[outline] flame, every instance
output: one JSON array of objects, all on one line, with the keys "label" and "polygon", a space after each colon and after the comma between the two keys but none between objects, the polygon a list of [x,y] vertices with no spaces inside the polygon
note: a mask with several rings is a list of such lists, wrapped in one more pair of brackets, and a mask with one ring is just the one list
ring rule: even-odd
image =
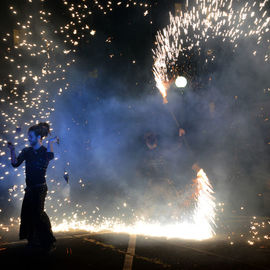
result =
[{"label": "flame", "polygon": [[159,79],[157,79],[156,85],[160,92],[163,98],[163,102],[164,104],[168,103],[167,98],[167,90],[165,86],[164,82],[163,82]]},{"label": "flame", "polygon": [[171,80],[163,79],[159,78],[161,77],[156,76],[155,78],[156,82],[156,86],[159,90],[163,98],[163,103],[166,104],[168,103],[167,96],[167,92],[171,85],[175,80],[175,76],[174,78],[173,76]]},{"label": "flame", "polygon": [[153,71],[156,83],[156,86],[160,92],[163,98],[163,103],[166,104],[168,103],[167,98],[167,92],[171,85],[175,80],[175,73],[170,80],[167,75],[160,72],[160,70],[163,70],[162,65],[163,67],[164,63],[156,62],[155,63],[155,67],[154,65]]},{"label": "flame", "polygon": [[212,186],[211,186],[210,182],[203,169],[197,169],[197,177],[195,181],[196,189],[195,191],[196,207],[191,221],[176,222],[176,223],[164,225],[158,222],[146,222],[142,216],[132,225],[126,225],[121,220],[111,219],[106,219],[100,225],[90,224],[87,220],[79,221],[76,216],[72,221],[64,220],[61,224],[53,226],[53,231],[57,232],[62,231],[67,231],[80,230],[92,232],[96,232],[109,231],[117,233],[124,233],[149,236],[158,237],[190,239],[200,240],[212,238],[215,234],[213,227],[215,224],[215,206]]}]

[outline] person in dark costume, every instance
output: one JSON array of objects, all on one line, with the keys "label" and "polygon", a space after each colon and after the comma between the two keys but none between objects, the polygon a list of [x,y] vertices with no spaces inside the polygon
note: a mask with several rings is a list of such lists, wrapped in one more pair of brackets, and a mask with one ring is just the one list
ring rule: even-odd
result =
[{"label": "person in dark costume", "polygon": [[48,216],[44,210],[44,205],[46,196],[48,190],[45,177],[47,168],[50,160],[54,159],[53,147],[53,143],[58,142],[58,138],[56,137],[49,139],[47,148],[42,145],[42,141],[50,132],[49,124],[45,123],[40,123],[29,128],[28,133],[28,139],[31,146],[23,149],[20,154],[16,157],[14,145],[9,142],[8,146],[11,152],[11,165],[16,168],[21,165],[23,161],[25,161],[26,185],[24,197],[21,210],[21,219],[19,235],[20,240],[24,239],[28,239],[28,246],[33,247],[39,246],[45,250],[50,251],[54,249],[56,240],[53,234],[50,221]]},{"label": "person in dark costume", "polygon": [[144,134],[143,156],[139,168],[139,178],[145,183],[142,187],[143,195],[140,201],[141,201],[140,210],[139,208],[138,214],[146,218],[155,220],[167,214],[168,203],[171,193],[170,186],[167,169],[167,163],[165,158],[163,154],[164,150],[162,144],[159,139],[159,135],[152,132],[148,132]]}]

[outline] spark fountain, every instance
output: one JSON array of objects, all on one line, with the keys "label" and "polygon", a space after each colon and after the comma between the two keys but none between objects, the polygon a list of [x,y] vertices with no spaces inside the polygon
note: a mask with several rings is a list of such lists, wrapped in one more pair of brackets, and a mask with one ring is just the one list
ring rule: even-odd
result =
[{"label": "spark fountain", "polygon": [[139,218],[131,225],[127,225],[119,220],[116,221],[108,219],[103,223],[97,226],[90,223],[87,220],[81,221],[76,220],[76,216],[72,221],[66,221],[61,224],[53,226],[54,232],[60,231],[81,230],[95,232],[107,231],[132,234],[158,237],[190,239],[198,240],[209,239],[215,235],[215,205],[213,193],[213,189],[208,178],[203,170],[199,169],[197,173],[197,177],[194,182],[196,186],[193,196],[197,202],[190,222],[186,221],[165,225],[158,222],[146,222],[143,218]]}]

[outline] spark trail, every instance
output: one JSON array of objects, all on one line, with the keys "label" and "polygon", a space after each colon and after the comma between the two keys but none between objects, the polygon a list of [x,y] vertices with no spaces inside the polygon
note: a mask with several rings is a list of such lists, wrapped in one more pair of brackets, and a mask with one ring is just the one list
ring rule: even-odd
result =
[{"label": "spark trail", "polygon": [[[269,45],[270,41],[267,37],[269,34],[269,28],[270,18],[266,7],[269,1],[248,1],[226,0],[220,1],[200,0],[196,0],[191,6],[187,0],[186,5],[186,11],[181,10],[179,16],[174,16],[170,13],[170,22],[168,26],[156,34],[156,46],[153,50],[153,60],[154,58],[153,72],[157,87],[166,103],[167,91],[177,75],[178,74],[187,74],[191,77],[194,76],[194,71],[185,63],[190,63],[191,54],[198,58],[204,57],[200,64],[200,70],[206,69],[212,63],[216,60],[216,55],[215,51],[211,50],[213,41],[231,44],[232,51],[237,52],[238,43],[245,39],[254,39],[256,44],[251,52],[255,57],[259,49],[264,51],[263,58],[265,62],[269,62]],[[204,50],[205,48],[209,48],[205,54]]]}]

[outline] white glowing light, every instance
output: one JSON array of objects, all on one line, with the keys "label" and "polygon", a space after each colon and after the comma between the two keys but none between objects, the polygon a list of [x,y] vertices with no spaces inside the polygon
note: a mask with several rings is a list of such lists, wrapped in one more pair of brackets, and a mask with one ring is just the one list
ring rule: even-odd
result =
[{"label": "white glowing light", "polygon": [[212,187],[203,169],[200,169],[197,174],[195,195],[196,207],[192,217],[189,221],[176,222],[172,224],[162,224],[158,222],[151,222],[147,221],[142,217],[137,219],[137,221],[130,225],[124,224],[121,220],[115,219],[106,219],[98,225],[96,225],[86,220],[78,220],[77,215],[72,218],[74,219],[67,221],[65,218],[61,224],[53,224],[53,232],[66,231],[82,230],[94,232],[110,231],[118,233],[124,233],[157,237],[159,237],[189,239],[200,240],[212,238],[215,234],[214,228],[215,226],[215,208],[216,206],[214,200]]},{"label": "white glowing light", "polygon": [[175,84],[178,88],[182,88],[186,87],[187,83],[187,79],[186,78],[182,76],[178,76],[175,81]]},{"label": "white glowing light", "polygon": [[53,231],[56,232],[83,230],[91,232],[95,232],[110,231],[117,233],[124,233],[140,235],[156,237],[176,238],[183,239],[188,239],[201,240],[208,239],[213,237],[213,233],[209,229],[206,223],[193,223],[187,222],[164,225],[157,222],[155,223],[149,223],[142,220],[132,225],[128,226],[123,223],[114,221],[112,222],[109,221],[104,223],[97,226],[93,224],[88,224],[87,221],[64,221],[63,223],[53,227]]}]

